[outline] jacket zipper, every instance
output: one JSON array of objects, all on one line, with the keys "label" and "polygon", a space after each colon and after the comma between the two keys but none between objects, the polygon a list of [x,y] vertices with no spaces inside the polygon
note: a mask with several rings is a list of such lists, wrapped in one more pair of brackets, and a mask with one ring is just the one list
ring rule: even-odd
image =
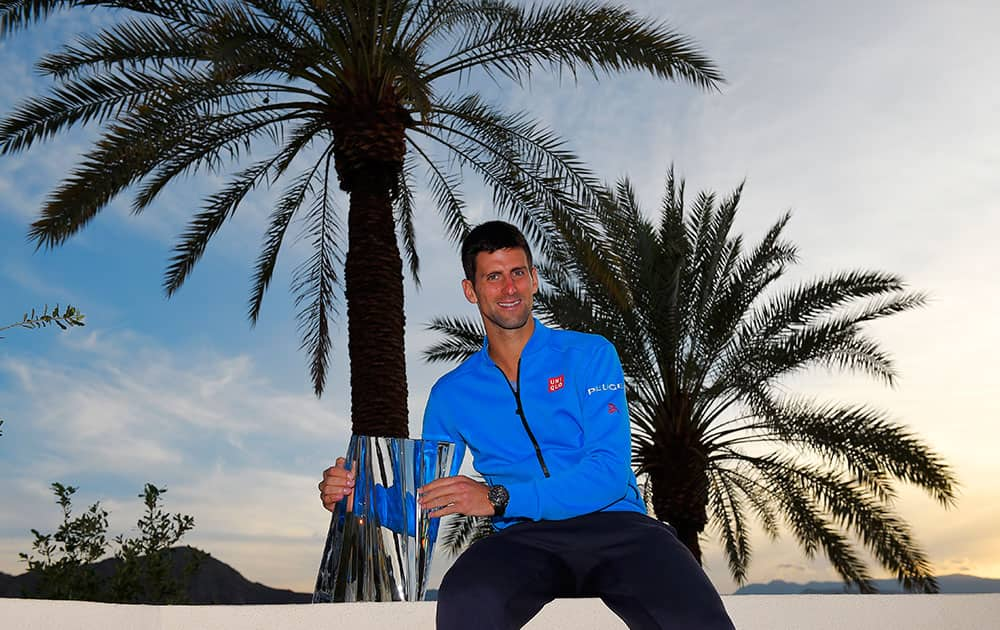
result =
[{"label": "jacket zipper", "polygon": [[507,376],[499,366],[496,366],[503,376],[514,396],[517,405],[515,412],[519,417],[524,428],[533,445],[535,452],[543,473],[546,478],[551,477],[539,445],[529,425],[524,412],[520,394],[520,359],[519,357],[517,368],[517,387],[511,384]]}]

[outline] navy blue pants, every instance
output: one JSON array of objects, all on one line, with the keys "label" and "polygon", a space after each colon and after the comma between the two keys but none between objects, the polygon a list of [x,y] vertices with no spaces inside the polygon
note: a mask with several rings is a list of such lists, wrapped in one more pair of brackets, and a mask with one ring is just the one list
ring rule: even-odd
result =
[{"label": "navy blue pants", "polygon": [[718,594],[688,549],[678,540],[672,528],[645,515],[633,512],[600,512],[565,520],[519,523],[472,544],[445,575],[438,594],[437,630],[504,630],[521,628],[548,602],[555,598],[600,597],[632,630],[675,629],[734,629]]}]

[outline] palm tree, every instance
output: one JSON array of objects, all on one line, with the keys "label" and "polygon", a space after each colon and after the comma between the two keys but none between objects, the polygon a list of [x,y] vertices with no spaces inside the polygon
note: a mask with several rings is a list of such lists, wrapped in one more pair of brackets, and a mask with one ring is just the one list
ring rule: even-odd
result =
[{"label": "palm tree", "polygon": [[[781,237],[790,215],[778,219],[760,242],[749,248],[731,230],[743,186],[724,199],[705,192],[685,211],[684,186],[670,172],[658,222],[645,218],[627,181],[618,184],[613,203],[600,217],[601,231],[584,240],[570,234],[539,269],[549,285],[538,297],[538,312],[552,325],[602,334],[615,344],[623,361],[633,429],[633,461],[638,474],[645,477],[655,517],[673,524],[685,545],[701,561],[701,536],[709,525],[718,533],[734,580],[744,583],[751,558],[750,527],[754,518],[773,539],[778,537],[782,521],[809,558],[821,550],[845,582],[869,593],[875,586],[854,537],[909,590],[937,591],[930,565],[905,522],[893,509],[896,481],[921,487],[947,508],[955,501],[956,481],[948,465],[906,427],[891,421],[887,413],[864,405],[821,401],[788,393],[781,380],[815,366],[864,374],[891,385],[898,378],[890,356],[864,331],[863,324],[922,305],[925,297],[908,291],[896,275],[866,271],[836,273],[785,289],[773,286],[796,260],[796,248]],[[478,350],[482,334],[470,320],[436,319],[431,326],[448,337],[425,353],[430,360],[453,360]]]},{"label": "palm tree", "polygon": [[[414,239],[414,189],[417,164],[422,163],[447,236],[458,241],[468,230],[456,166],[476,173],[493,189],[496,208],[545,243],[547,228],[579,216],[596,189],[595,182],[553,134],[523,115],[501,111],[467,88],[470,71],[520,83],[539,68],[596,74],[638,70],[711,88],[722,77],[689,39],[623,8],[588,0],[526,8],[509,0],[0,0],[0,38],[65,9],[100,8],[122,14],[119,21],[41,58],[37,68],[57,83],[49,95],[26,100],[0,124],[0,152],[18,153],[73,126],[95,122],[103,126],[97,142],[47,200],[29,235],[42,248],[61,244],[128,188],[136,188],[133,212],[147,211],[167,184],[190,174],[236,167],[248,154],[265,155],[234,174],[222,189],[208,197],[179,239],[163,281],[168,296],[180,288],[212,238],[253,189],[283,180],[287,186],[273,210],[256,265],[249,301],[249,319],[255,324],[290,223],[299,214],[314,249],[292,279],[303,349],[308,353],[315,393],[322,394],[331,344],[329,327],[346,301],[354,432],[388,436],[407,434],[407,393],[404,354],[403,265],[398,238],[415,280],[420,266]],[[350,196],[346,223],[333,206],[334,181]]]}]

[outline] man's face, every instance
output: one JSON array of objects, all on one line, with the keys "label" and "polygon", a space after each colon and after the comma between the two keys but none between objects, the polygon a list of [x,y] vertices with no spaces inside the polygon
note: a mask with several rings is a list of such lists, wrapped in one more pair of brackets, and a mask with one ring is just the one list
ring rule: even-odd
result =
[{"label": "man's face", "polygon": [[492,324],[502,329],[513,330],[523,327],[530,320],[533,296],[538,290],[537,272],[529,263],[525,251],[521,248],[504,248],[491,253],[481,252],[477,255],[474,281],[463,280],[463,290],[468,301],[478,306],[487,328]]}]

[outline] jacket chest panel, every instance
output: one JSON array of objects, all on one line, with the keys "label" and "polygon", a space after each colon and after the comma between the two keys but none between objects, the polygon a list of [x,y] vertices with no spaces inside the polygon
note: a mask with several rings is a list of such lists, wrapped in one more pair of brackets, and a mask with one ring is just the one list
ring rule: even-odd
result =
[{"label": "jacket chest panel", "polygon": [[[510,387],[518,387],[516,382],[508,383],[500,370],[494,366],[488,366],[476,380],[477,399],[476,417],[463,420],[463,435],[477,461],[480,472],[488,473],[490,468],[524,467],[531,471],[539,470],[535,448],[518,412],[518,397]],[[578,420],[582,417],[579,392],[575,386],[573,375],[563,370],[552,370],[541,364],[532,368],[522,364],[518,390],[525,421],[543,453],[555,455],[562,451],[575,452],[583,443],[583,428]]]}]

